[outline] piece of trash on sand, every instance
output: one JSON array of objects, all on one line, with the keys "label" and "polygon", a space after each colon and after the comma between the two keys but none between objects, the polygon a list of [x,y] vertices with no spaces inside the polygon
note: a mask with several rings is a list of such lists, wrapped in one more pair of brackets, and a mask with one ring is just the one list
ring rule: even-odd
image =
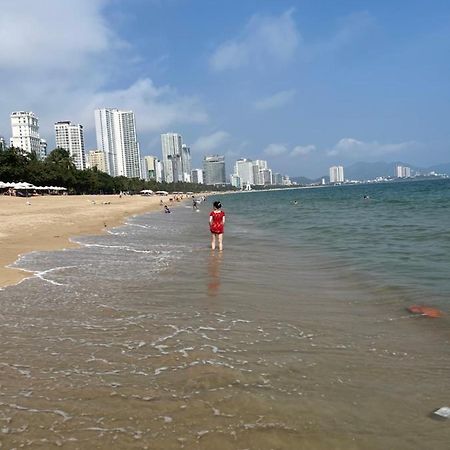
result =
[{"label": "piece of trash on sand", "polygon": [[443,407],[442,407],[433,412],[433,415],[438,416],[441,418],[450,419],[450,407],[445,406]]},{"label": "piece of trash on sand", "polygon": [[419,314],[423,316],[434,318],[442,317],[443,316],[443,312],[436,308],[427,306],[419,305],[413,305],[409,307],[408,306],[407,310],[412,313],[415,314]]}]

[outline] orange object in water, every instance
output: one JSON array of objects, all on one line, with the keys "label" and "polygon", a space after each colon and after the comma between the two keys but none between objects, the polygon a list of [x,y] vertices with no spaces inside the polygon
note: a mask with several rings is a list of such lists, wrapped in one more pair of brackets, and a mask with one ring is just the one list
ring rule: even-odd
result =
[{"label": "orange object in water", "polygon": [[425,306],[418,305],[414,305],[407,308],[408,311],[415,314],[419,314],[423,316],[434,318],[442,317],[444,313],[436,308]]}]

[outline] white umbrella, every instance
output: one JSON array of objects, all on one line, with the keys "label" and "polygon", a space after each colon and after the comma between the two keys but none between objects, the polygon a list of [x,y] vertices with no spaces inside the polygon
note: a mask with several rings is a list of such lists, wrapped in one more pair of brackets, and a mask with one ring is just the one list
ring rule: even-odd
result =
[{"label": "white umbrella", "polygon": [[15,183],[14,188],[19,190],[26,189],[24,190],[31,189],[35,189],[35,186],[29,183],[25,182],[18,182],[20,183]]}]

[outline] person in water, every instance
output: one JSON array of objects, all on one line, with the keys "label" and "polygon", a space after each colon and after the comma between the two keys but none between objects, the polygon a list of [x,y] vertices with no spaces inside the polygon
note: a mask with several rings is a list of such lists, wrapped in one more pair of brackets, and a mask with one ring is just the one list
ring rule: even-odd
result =
[{"label": "person in water", "polygon": [[216,238],[218,241],[218,246],[220,251],[223,250],[223,238],[225,219],[225,213],[221,210],[222,206],[218,200],[213,203],[214,210],[210,214],[209,220],[211,235],[211,248],[214,250],[216,247]]},{"label": "person in water", "polygon": [[167,205],[164,205],[164,212],[167,213],[171,213],[171,212]]}]

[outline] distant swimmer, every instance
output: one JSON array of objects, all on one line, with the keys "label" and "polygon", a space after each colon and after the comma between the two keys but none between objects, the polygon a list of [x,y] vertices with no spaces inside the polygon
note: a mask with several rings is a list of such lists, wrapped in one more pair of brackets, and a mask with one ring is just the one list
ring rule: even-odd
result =
[{"label": "distant swimmer", "polygon": [[164,212],[167,213],[171,213],[171,212],[167,205],[164,205]]},{"label": "distant swimmer", "polygon": [[370,198],[368,195],[364,195],[363,198],[365,200],[369,200]]}]

